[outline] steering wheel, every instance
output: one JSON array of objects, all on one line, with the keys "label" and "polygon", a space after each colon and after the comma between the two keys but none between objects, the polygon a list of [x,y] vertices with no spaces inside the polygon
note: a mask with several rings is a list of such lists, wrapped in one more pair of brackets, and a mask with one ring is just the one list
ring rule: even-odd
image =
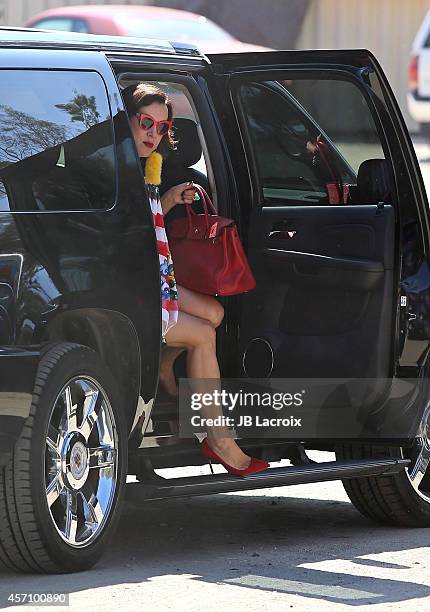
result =
[{"label": "steering wheel", "polygon": [[276,134],[276,141],[285,154],[292,159],[299,160],[310,163],[312,162],[312,155],[307,151],[306,146],[309,139],[310,141],[310,136],[304,137],[299,135],[290,127],[286,124],[282,124],[281,129]]}]

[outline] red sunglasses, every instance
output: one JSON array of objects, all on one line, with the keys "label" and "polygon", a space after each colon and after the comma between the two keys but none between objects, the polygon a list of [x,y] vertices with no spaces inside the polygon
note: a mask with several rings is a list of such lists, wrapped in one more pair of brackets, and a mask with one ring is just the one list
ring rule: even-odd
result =
[{"label": "red sunglasses", "polygon": [[136,117],[138,118],[139,125],[141,129],[148,130],[152,128],[155,124],[156,130],[158,135],[163,136],[167,134],[169,130],[172,126],[172,121],[166,120],[157,121],[155,118],[148,114],[136,113]]}]

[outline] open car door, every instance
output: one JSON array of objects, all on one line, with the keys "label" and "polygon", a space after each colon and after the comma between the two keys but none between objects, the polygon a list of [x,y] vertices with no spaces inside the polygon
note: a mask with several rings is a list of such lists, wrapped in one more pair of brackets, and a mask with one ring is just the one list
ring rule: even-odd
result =
[{"label": "open car door", "polygon": [[427,203],[419,167],[405,125],[388,84],[376,60],[368,51],[300,51],[210,56],[211,68],[210,88],[219,114],[225,118],[223,129],[235,175],[239,204],[238,215],[251,266],[257,279],[257,289],[241,297],[241,313],[238,320],[240,364],[236,373],[246,377],[270,378],[334,378],[371,380],[372,405],[381,403],[389,382],[408,368],[416,374],[420,356],[428,348],[428,338],[423,337],[412,352],[406,340],[411,305],[401,281],[417,271],[428,254],[428,220]]}]

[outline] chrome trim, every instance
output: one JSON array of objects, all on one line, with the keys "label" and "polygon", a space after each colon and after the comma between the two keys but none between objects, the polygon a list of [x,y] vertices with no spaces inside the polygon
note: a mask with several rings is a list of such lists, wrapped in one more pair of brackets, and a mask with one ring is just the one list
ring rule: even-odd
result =
[{"label": "chrome trim", "polygon": [[264,377],[259,378],[269,378],[273,370],[274,364],[274,354],[272,346],[268,340],[264,338],[259,337],[255,337],[248,343],[243,354],[242,361],[242,367],[245,375],[249,377],[248,373],[245,366],[245,360],[246,354],[251,344],[256,341],[261,341],[265,343],[269,347],[271,355],[271,366],[268,374]]},{"label": "chrome trim", "polygon": [[143,436],[147,428],[154,404],[155,398],[152,398],[146,403],[140,395],[139,397],[133,422],[130,433],[130,436],[134,434],[139,430],[142,437]]},{"label": "chrome trim", "polygon": [[[419,425],[415,443],[409,455],[411,462],[410,466],[406,470],[407,476],[413,488],[420,498],[424,500],[426,503],[430,503],[430,480],[429,476],[430,452],[430,404],[425,411]],[[426,489],[422,489],[422,481],[427,474]]]}]

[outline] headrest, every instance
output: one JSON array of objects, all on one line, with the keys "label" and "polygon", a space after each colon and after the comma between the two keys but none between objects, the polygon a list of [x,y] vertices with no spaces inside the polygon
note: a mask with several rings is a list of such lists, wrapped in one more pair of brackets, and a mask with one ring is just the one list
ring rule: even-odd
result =
[{"label": "headrest", "polygon": [[392,199],[393,182],[391,169],[389,163],[384,159],[370,159],[362,162],[359,168],[357,176],[357,193],[356,197],[357,203],[376,203],[380,202],[389,203]]},{"label": "headrest", "polygon": [[164,163],[169,167],[182,167],[186,168],[195,165],[200,159],[202,154],[202,150],[197,130],[197,125],[193,120],[184,118],[175,118],[173,121],[174,135],[174,140],[177,141],[176,150],[169,153]]}]

